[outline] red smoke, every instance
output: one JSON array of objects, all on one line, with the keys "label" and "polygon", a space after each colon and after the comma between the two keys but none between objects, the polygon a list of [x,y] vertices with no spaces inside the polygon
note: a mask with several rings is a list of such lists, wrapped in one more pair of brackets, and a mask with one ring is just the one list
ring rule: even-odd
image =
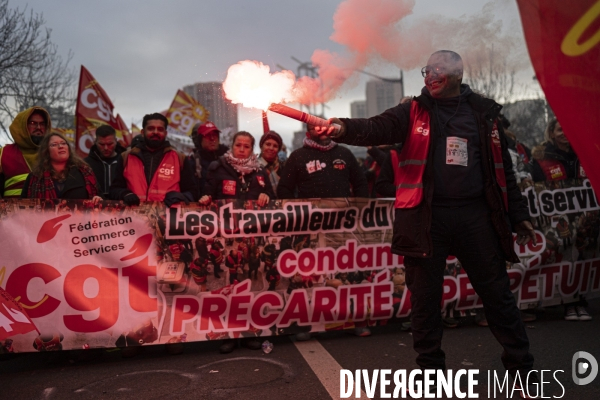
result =
[{"label": "red smoke", "polygon": [[[514,31],[508,34],[502,33],[502,23],[495,19],[501,0],[487,3],[479,13],[459,18],[451,18],[440,15],[431,15],[426,18],[417,20],[408,18],[413,12],[416,0],[345,0],[338,7],[333,17],[334,33],[330,36],[331,40],[344,46],[346,50],[343,55],[325,50],[315,50],[311,58],[312,63],[320,69],[318,78],[302,77],[296,80],[292,71],[284,71],[285,85],[280,84],[283,76],[278,76],[279,86],[285,88],[283,95],[280,88],[276,95],[265,97],[272,98],[271,102],[291,101],[307,104],[329,101],[357,70],[361,70],[378,61],[385,61],[405,70],[415,69],[424,65],[432,52],[441,49],[453,50],[462,55],[465,62],[465,71],[489,63],[492,50],[495,58],[510,65],[517,71],[527,65],[527,58]],[[225,82],[225,92],[232,101],[250,106],[235,95],[230,95],[228,88],[232,66]],[[261,74],[241,72],[236,66],[237,76],[243,81],[255,77]],[[262,90],[254,95],[262,98],[266,95]],[[263,86],[259,81],[250,86],[257,88]],[[235,64],[251,63],[262,64],[255,62],[246,61]],[[246,97],[252,98],[245,87]],[[262,100],[265,105],[269,100]]]}]

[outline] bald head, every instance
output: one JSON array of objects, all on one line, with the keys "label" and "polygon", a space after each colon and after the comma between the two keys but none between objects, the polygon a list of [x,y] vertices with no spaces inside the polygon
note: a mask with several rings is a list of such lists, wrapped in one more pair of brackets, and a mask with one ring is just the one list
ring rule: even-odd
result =
[{"label": "bald head", "polygon": [[462,81],[463,71],[463,63],[460,55],[452,51],[446,50],[440,50],[432,54],[429,59],[427,65],[423,70],[426,87],[433,98],[444,98],[455,97],[460,94],[460,86]]}]

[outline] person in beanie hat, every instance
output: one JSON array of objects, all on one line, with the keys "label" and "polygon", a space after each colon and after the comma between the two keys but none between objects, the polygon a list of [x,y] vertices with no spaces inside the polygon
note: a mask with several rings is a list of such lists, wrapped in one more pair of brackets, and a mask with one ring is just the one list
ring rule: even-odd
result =
[{"label": "person in beanie hat", "polygon": [[230,148],[220,143],[220,131],[212,121],[207,121],[203,124],[197,124],[192,129],[191,137],[195,145],[195,149],[189,157],[194,167],[194,176],[201,196],[205,195],[205,185],[209,166],[213,161],[217,161],[219,157],[225,154]]},{"label": "person in beanie hat", "polygon": [[281,136],[277,133],[273,131],[263,134],[259,142],[261,152],[258,159],[259,163],[267,172],[274,192],[276,192],[280,177],[279,173],[283,170],[285,163],[280,161],[278,157],[278,154],[282,148],[283,144]]}]

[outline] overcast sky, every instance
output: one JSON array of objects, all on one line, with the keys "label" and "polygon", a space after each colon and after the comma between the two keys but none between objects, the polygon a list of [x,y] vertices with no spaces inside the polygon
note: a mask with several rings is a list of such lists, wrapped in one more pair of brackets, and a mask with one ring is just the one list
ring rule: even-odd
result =
[{"label": "overcast sky", "polygon": [[[230,65],[245,59],[258,60],[274,68],[279,64],[295,72],[297,65],[290,57],[294,56],[303,61],[309,61],[314,50],[319,49],[341,52],[344,48],[328,39],[333,32],[333,16],[341,0],[172,0],[168,1],[146,0],[106,0],[98,1],[76,0],[10,0],[9,6],[22,8],[26,5],[35,12],[43,14],[47,27],[52,30],[52,40],[65,56],[70,49],[74,55],[71,65],[78,70],[83,63],[104,88],[115,105],[115,113],[120,113],[128,124],[141,121],[143,114],[167,109],[176,91],[185,85],[197,82],[223,80]],[[417,0],[412,18],[416,19],[433,14],[460,17],[480,11],[485,3],[481,0]],[[364,99],[366,77],[361,77],[355,88],[344,88],[329,105],[325,116],[349,116],[351,101]],[[514,0],[499,0],[498,19],[502,20],[504,28],[520,29],[518,11]],[[286,143],[290,144],[292,131],[300,129],[301,125],[281,117],[270,116],[271,127],[282,134]],[[257,112],[240,112],[239,127],[260,136],[262,128]],[[423,83],[418,70],[405,72],[405,93],[418,94]],[[398,76],[398,68],[384,63],[371,63],[367,70],[381,75]],[[423,61],[427,60],[428,54],[423,54]]]}]

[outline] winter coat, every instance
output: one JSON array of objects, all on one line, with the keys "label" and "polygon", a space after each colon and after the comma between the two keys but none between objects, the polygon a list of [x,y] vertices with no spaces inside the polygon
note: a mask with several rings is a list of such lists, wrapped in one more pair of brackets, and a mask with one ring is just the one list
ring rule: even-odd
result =
[{"label": "winter coat", "polygon": [[212,162],[217,161],[219,157],[223,156],[229,149],[226,145],[220,144],[217,151],[213,152],[205,150],[201,147],[199,151],[197,147],[189,157],[194,171],[194,177],[201,196],[207,194],[205,188],[209,167]]},{"label": "winter coat", "polygon": [[[241,175],[226,161],[225,157],[221,156],[209,166],[207,181],[205,188],[205,194],[211,196],[213,200],[226,199],[257,200],[261,193],[267,194],[272,201],[275,197],[268,174],[262,167],[258,170],[244,176],[244,183],[242,183]],[[247,191],[244,191],[244,187],[247,187]]]},{"label": "winter coat", "polygon": [[[502,149],[502,156],[506,181],[509,209],[505,213],[501,190],[495,178],[493,160],[489,150],[493,126],[501,109],[500,104],[472,92],[467,99],[476,117],[480,140],[481,161],[483,172],[484,196],[490,208],[491,221],[498,236],[506,259],[513,262],[520,262],[513,249],[511,228],[530,217],[527,205],[516,183],[511,160],[502,126],[498,124]],[[423,258],[433,256],[433,247],[430,232],[432,220],[432,203],[434,188],[434,178],[433,157],[436,141],[432,139],[423,179],[424,198],[417,207],[395,210],[394,231],[392,243],[392,253]],[[409,129],[411,103],[398,105],[387,110],[383,114],[367,119],[342,119],[347,130],[344,136],[335,140],[344,143],[361,146],[388,144],[405,142]],[[434,111],[433,99],[423,94],[415,99],[430,113],[431,127],[430,135],[440,135],[440,131]]]},{"label": "winter coat", "polygon": [[[16,191],[11,197],[18,197],[21,195],[20,191],[27,176],[31,171],[37,158],[37,153],[39,146],[34,143],[31,138],[27,126],[27,121],[34,111],[42,112],[46,118],[46,134],[51,133],[51,121],[49,113],[44,109],[40,107],[31,107],[17,114],[9,128],[14,143],[6,145],[5,148],[0,148],[0,199],[6,189]],[[7,157],[2,157],[4,149],[10,147],[16,147],[15,155],[19,153],[24,158],[18,162],[19,167],[15,168],[11,168],[12,172],[5,171],[7,166]],[[5,188],[5,181],[18,176],[18,181]]]},{"label": "winter coat", "polygon": [[126,150],[124,147],[117,143],[115,150],[116,152],[116,156],[110,159],[104,159],[100,154],[95,143],[91,148],[89,154],[84,160],[92,169],[95,175],[101,190],[100,192],[103,197],[108,198],[109,189],[115,176],[119,155]]},{"label": "winter coat", "polygon": [[[146,179],[146,183],[150,185],[154,176],[155,175],[162,160],[167,153],[174,150],[166,140],[162,148],[152,152],[147,149],[144,143],[141,143],[127,152],[121,154],[118,160],[114,178],[109,191],[109,198],[113,200],[123,200],[127,194],[133,193],[128,186],[127,181],[124,175],[124,157],[136,157],[143,162],[145,176],[139,179]],[[189,201],[195,201],[199,198],[199,194],[193,174],[191,164],[186,158],[181,166],[179,185],[180,191]]]},{"label": "winter coat", "polygon": [[[95,177],[88,165],[82,165],[81,168],[71,167],[66,178],[63,189],[60,195],[57,193],[57,198],[71,200],[92,199],[94,195],[99,195],[98,190],[98,186]],[[30,186],[40,179],[36,176],[30,173],[25,181],[21,198],[30,198]],[[36,197],[43,198],[41,193]]]},{"label": "winter coat", "polygon": [[[533,152],[532,173],[531,171],[533,182],[541,182],[549,180],[560,180],[586,177],[582,168],[578,157],[573,150],[566,152],[561,150],[551,142],[547,141],[541,145],[536,147]],[[544,162],[560,164],[562,168],[552,179],[548,179],[545,173],[542,165]]]},{"label": "winter coat", "polygon": [[395,174],[394,167],[392,164],[392,151],[395,151],[398,155],[401,150],[402,146],[401,144],[390,149],[381,167],[379,175],[376,181],[375,188],[378,197],[387,197],[385,198],[395,197],[396,193],[395,178]]},{"label": "winter coat", "polygon": [[279,199],[291,199],[296,197],[301,199],[318,198],[369,197],[369,191],[366,178],[355,157],[348,149],[342,146],[336,146],[327,151],[325,151],[305,146],[292,152],[280,176],[277,195]]}]

